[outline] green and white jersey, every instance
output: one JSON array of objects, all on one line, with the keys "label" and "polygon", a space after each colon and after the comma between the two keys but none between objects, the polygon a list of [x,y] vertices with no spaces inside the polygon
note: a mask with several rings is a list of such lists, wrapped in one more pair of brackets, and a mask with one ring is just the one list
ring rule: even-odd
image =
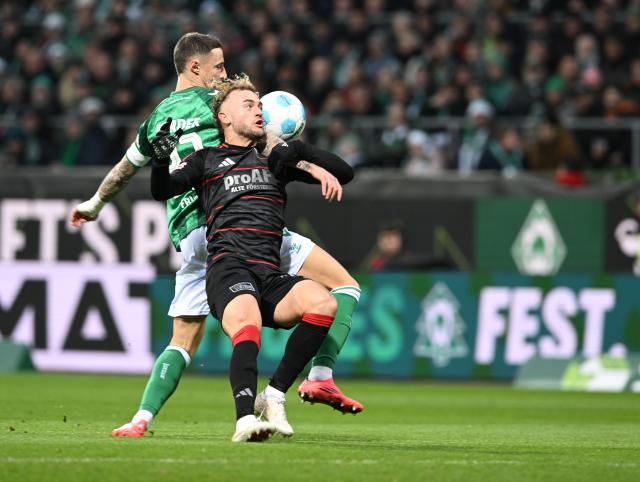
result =
[{"label": "green and white jersey", "polygon": [[[194,87],[173,92],[159,104],[140,127],[135,143],[127,150],[126,157],[135,167],[142,167],[149,162],[153,154],[151,142],[168,117],[173,118],[170,129],[172,133],[182,127],[183,132],[178,145],[171,155],[170,171],[174,170],[183,158],[197,150],[218,145],[222,140],[222,136],[213,117],[211,106],[214,94],[212,90],[202,87]],[[174,246],[179,250],[180,241],[186,237],[191,231],[205,224],[205,215],[199,207],[196,191],[192,189],[167,201],[167,213],[169,233]]]}]

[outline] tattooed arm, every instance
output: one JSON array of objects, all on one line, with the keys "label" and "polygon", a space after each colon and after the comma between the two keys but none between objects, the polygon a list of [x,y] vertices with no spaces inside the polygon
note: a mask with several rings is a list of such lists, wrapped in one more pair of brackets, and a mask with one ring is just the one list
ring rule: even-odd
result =
[{"label": "tattooed arm", "polygon": [[321,168],[337,178],[340,184],[347,184],[353,179],[354,173],[352,168],[342,159],[338,156],[300,140],[294,140],[287,143],[281,142],[274,147],[269,157],[269,167],[278,179],[286,182],[293,181],[299,181],[316,184],[319,180],[315,174],[317,168]]},{"label": "tattooed arm", "polygon": [[125,156],[113,167],[101,183],[97,191],[92,198],[78,205],[73,209],[70,217],[70,221],[73,226],[79,227],[86,222],[95,220],[106,203],[111,201],[114,197],[124,189],[137,172],[138,168],[131,164]]},{"label": "tattooed arm", "polygon": [[135,175],[138,171],[138,168],[131,164],[124,156],[119,163],[114,166],[108,174],[103,180],[98,189],[97,193],[103,202],[109,202],[127,186],[129,182]]},{"label": "tattooed arm", "polygon": [[342,192],[342,185],[351,181],[353,177],[353,169],[343,160],[339,156],[315,147],[307,143],[297,140],[286,143],[281,143],[276,146],[269,157],[269,165],[276,178],[284,182],[295,181],[300,181],[308,183],[321,183],[323,197],[329,201],[334,199],[341,200]]},{"label": "tattooed arm", "polygon": [[341,202],[342,194],[342,187],[341,182],[333,173],[321,166],[302,160],[297,163],[295,167],[298,171],[298,176],[294,173],[291,177],[295,180],[299,180],[303,182],[312,183],[319,183],[321,186],[321,191],[324,198],[330,202],[334,199]]}]

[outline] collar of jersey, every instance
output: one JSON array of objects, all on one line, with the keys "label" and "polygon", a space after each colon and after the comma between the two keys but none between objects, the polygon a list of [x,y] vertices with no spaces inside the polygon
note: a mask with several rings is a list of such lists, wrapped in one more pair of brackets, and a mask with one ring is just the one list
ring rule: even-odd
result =
[{"label": "collar of jersey", "polygon": [[255,148],[255,146],[242,146],[234,145],[222,142],[221,146],[223,143],[226,148],[230,148],[236,150],[244,151],[248,151]]},{"label": "collar of jersey", "polygon": [[202,86],[193,86],[191,87],[179,90],[171,91],[170,96],[182,94],[189,91],[194,90],[201,89],[209,91],[213,91],[212,90]]}]

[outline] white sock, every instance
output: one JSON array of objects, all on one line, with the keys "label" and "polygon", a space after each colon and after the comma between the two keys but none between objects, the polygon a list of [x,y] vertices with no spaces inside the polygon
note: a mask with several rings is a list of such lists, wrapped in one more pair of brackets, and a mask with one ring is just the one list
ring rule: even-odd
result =
[{"label": "white sock", "polygon": [[236,425],[236,429],[237,431],[241,430],[245,428],[249,425],[257,421],[258,420],[255,415],[252,414],[244,416],[237,420]]},{"label": "white sock", "polygon": [[266,396],[270,398],[274,398],[278,400],[284,400],[285,398],[285,393],[277,389],[276,389],[270,385],[267,385],[264,391],[265,395]]},{"label": "white sock", "polygon": [[144,410],[138,410],[138,411],[134,416],[131,423],[135,424],[142,420],[146,421],[148,425],[150,425],[154,417],[152,413],[150,411]]},{"label": "white sock", "polygon": [[325,380],[332,378],[332,374],[333,370],[331,368],[324,366],[313,366],[310,371],[307,378],[312,381],[316,381]]}]

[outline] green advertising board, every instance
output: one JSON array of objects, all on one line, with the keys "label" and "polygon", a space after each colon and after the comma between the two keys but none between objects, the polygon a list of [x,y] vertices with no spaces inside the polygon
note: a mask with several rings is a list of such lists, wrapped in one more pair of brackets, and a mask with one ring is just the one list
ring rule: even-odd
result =
[{"label": "green advertising board", "polygon": [[[576,356],[591,357],[613,352],[640,352],[640,280],[631,276],[564,274],[553,277],[533,277],[501,273],[444,273],[384,273],[361,276],[362,298],[354,317],[352,331],[340,355],[336,371],[339,375],[400,378],[512,379],[520,366],[535,357],[569,360]],[[195,371],[226,373],[232,345],[215,320],[210,319],[202,345],[191,365]],[[170,337],[171,321],[165,314],[172,295],[172,277],[158,278],[151,290],[154,301],[154,351],[158,354],[166,345]],[[275,368],[282,355],[289,331],[264,329],[259,361],[261,373],[267,374]]]},{"label": "green advertising board", "polygon": [[579,272],[603,272],[604,254],[603,234],[604,218],[604,206],[601,200],[566,198],[539,199],[508,197],[496,197],[476,199],[475,245],[476,270],[511,271],[538,276],[553,275],[560,271]]}]

